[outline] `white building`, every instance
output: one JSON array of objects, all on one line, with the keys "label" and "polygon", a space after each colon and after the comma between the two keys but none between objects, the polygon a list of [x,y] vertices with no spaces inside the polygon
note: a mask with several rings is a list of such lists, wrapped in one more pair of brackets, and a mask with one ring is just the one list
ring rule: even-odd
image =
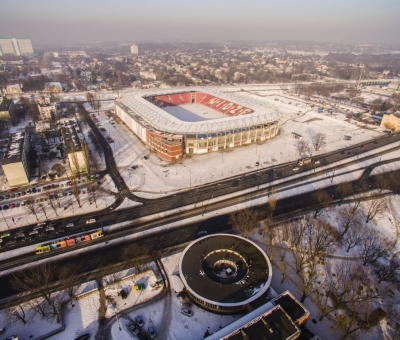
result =
[{"label": "white building", "polygon": [[137,56],[138,52],[138,46],[136,45],[131,45],[130,48],[131,54],[136,54]]},{"label": "white building", "polygon": [[139,73],[141,78],[146,79],[152,80],[156,80],[156,76],[155,74],[151,72],[144,71]]},{"label": "white building", "polygon": [[21,39],[15,38],[0,38],[0,56],[7,55],[25,56],[29,56],[34,54],[33,48],[30,39],[22,38]]}]

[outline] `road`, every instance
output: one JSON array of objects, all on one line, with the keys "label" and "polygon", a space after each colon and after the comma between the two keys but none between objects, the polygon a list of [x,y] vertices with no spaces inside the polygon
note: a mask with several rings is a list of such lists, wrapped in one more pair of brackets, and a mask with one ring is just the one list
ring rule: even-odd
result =
[{"label": "road", "polygon": [[[195,208],[192,213],[199,216],[199,210],[201,215],[212,209],[211,199],[221,198],[226,195],[238,194],[245,189],[254,188],[255,190],[250,196],[242,198],[246,200],[261,195],[269,194],[273,189],[279,191],[291,186],[295,187],[306,181],[318,181],[317,177],[323,175],[334,177],[335,171],[355,164],[399,149],[400,133],[386,136],[366,142],[353,145],[345,149],[336,150],[313,158],[311,163],[298,167],[294,161],[269,167],[263,167],[259,164],[259,169],[244,175],[236,176],[199,186],[167,196],[154,199],[148,199],[139,197],[130,192],[124,181],[119,181],[120,175],[117,168],[109,145],[92,121],[89,118],[89,124],[98,137],[105,151],[107,165],[107,169],[119,190],[116,203],[118,204],[126,198],[143,203],[143,205],[122,210],[114,211],[108,208],[100,212],[85,214],[75,218],[61,219],[55,222],[54,231],[39,234],[30,241],[24,243],[17,242],[7,245],[7,240],[13,240],[16,234],[22,232],[27,236],[37,225],[31,225],[10,231],[11,236],[4,241],[5,245],[1,248],[0,252],[32,244],[37,244],[39,239],[42,243],[58,238],[100,228],[105,226],[153,215],[173,209],[178,209],[193,204]],[[393,143],[392,147],[387,150],[372,155],[368,152],[389,144]],[[190,216],[182,211],[175,214],[177,220]],[[96,219],[96,223],[87,225],[86,221],[91,218]],[[65,224],[73,221],[74,227],[65,229]],[[342,164],[335,166],[329,166],[331,163],[342,161]],[[389,160],[375,163],[375,166],[389,162]],[[140,228],[140,224],[133,224],[130,228]],[[261,188],[266,184],[270,184],[269,189]],[[345,160],[356,155],[356,160]],[[371,172],[374,166],[369,166],[367,171]],[[157,220],[153,218],[153,225],[157,224]],[[293,171],[296,166],[299,170]],[[236,200],[236,204],[242,200]],[[65,232],[58,234],[60,230]],[[294,173],[298,176],[293,178]],[[398,161],[398,158],[391,161]]]}]

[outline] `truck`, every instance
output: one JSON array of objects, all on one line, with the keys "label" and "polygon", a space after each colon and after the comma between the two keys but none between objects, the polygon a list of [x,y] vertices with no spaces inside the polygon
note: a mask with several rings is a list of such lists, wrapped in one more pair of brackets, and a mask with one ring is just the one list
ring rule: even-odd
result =
[{"label": "truck", "polygon": [[303,158],[299,160],[298,161],[298,165],[301,166],[304,164],[308,164],[311,163],[311,159],[310,157],[306,157],[304,158]]}]

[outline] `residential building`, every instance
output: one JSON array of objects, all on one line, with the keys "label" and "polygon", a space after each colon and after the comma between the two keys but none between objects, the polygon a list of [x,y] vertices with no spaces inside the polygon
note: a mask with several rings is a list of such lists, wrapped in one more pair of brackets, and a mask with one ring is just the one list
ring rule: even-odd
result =
[{"label": "residential building", "polygon": [[7,85],[5,91],[6,94],[13,94],[22,93],[22,89],[21,89],[20,85],[16,84],[12,85]]},{"label": "residential building", "polygon": [[60,82],[50,82],[45,85],[45,91],[47,92],[58,93],[63,91],[62,86]]},{"label": "residential building", "polygon": [[52,118],[52,114],[55,114],[56,110],[56,104],[54,103],[38,103],[38,110],[40,114],[41,119],[44,121],[51,120]]},{"label": "residential building", "polygon": [[0,38],[0,56],[6,55],[25,56],[30,56],[34,54],[33,48],[31,42],[31,40],[26,38]]},{"label": "residential building", "polygon": [[14,103],[12,99],[8,99],[5,97],[0,97],[0,131],[2,130],[10,124],[14,119],[14,113],[13,106],[14,108]]},{"label": "residential building", "polygon": [[131,54],[139,55],[138,54],[138,46],[136,45],[131,45],[130,48]]},{"label": "residential building", "polygon": [[2,167],[7,180],[10,187],[20,186],[29,183],[29,160],[28,156],[30,141],[29,135],[24,132],[18,132],[10,136],[9,144],[2,163]]},{"label": "residential building", "polygon": [[151,72],[144,71],[139,73],[141,78],[146,79],[152,80],[156,80],[156,76],[155,74]]}]

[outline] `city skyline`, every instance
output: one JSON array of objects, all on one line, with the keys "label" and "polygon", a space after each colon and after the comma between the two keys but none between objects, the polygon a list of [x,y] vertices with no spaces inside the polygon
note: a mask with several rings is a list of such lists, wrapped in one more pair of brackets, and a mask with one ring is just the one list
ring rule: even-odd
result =
[{"label": "city skyline", "polygon": [[88,0],[84,2],[74,0],[67,3],[57,3],[47,0],[38,0],[34,2],[24,0],[6,1],[7,5],[2,10],[2,19],[0,23],[1,36],[30,37],[33,44],[111,41],[143,42],[147,41],[206,40],[301,40],[324,42],[363,43],[400,43],[400,39],[397,34],[397,21],[400,14],[400,2],[393,0],[375,1],[371,0],[347,2],[343,0],[324,2],[309,0],[301,2],[293,0],[277,3],[270,1],[259,3],[255,1],[245,2],[223,0],[217,4],[209,0],[198,2],[185,2],[178,0],[163,2],[159,0],[152,0],[145,3],[140,3],[124,0],[113,2],[102,0]]}]

